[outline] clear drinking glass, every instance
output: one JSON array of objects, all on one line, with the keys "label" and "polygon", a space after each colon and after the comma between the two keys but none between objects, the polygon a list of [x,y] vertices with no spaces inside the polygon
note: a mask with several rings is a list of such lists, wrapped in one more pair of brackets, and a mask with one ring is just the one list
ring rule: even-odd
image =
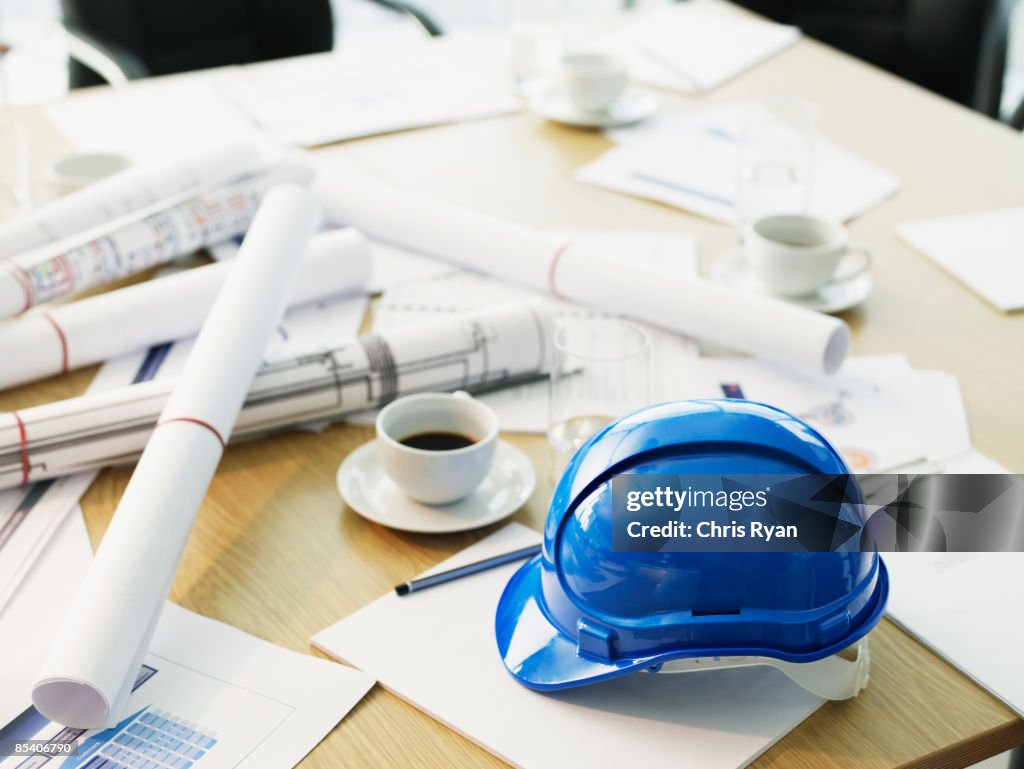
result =
[{"label": "clear drinking glass", "polygon": [[510,72],[516,91],[528,96],[532,95],[543,87],[557,67],[563,52],[565,11],[564,0],[509,0],[508,9],[510,52]]},{"label": "clear drinking glass", "polygon": [[558,478],[579,446],[604,426],[625,414],[649,404],[650,392],[650,342],[647,333],[640,327],[627,321],[605,318],[570,320],[558,328],[555,334],[555,351],[550,384],[548,437],[554,478]]},{"label": "clear drinking glass", "polygon": [[738,225],[740,234],[756,219],[773,214],[805,214],[809,206],[813,180],[815,135],[814,131],[815,111],[812,105],[798,98],[773,98],[753,102],[747,107],[739,138],[739,172],[737,202]]},{"label": "clear drinking glass", "polygon": [[0,118],[0,219],[9,218],[30,209],[33,203],[33,192],[27,131],[19,121]]}]

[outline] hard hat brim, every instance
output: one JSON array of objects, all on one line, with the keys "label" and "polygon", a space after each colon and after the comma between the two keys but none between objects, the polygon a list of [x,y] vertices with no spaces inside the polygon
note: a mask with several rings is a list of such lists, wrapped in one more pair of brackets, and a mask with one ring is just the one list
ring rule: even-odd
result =
[{"label": "hard hat brim", "polygon": [[540,594],[541,556],[538,555],[522,566],[509,581],[499,601],[495,618],[495,630],[498,649],[506,668],[517,681],[533,690],[552,691],[598,682],[628,674],[657,664],[655,657],[607,662],[582,657],[577,654],[577,645],[548,620],[535,598]]},{"label": "hard hat brim", "polygon": [[[506,668],[519,683],[537,691],[555,691],[604,681],[648,669],[657,669],[664,663],[677,658],[723,655],[723,649],[701,649],[605,661],[579,655],[576,643],[549,620],[536,599],[541,594],[542,556],[538,555],[522,566],[508,582],[498,603],[495,619],[495,634],[500,655]],[[804,654],[793,653],[783,654],[764,648],[733,649],[731,654],[765,656],[793,662],[812,662],[837,653],[864,636],[876,625],[882,614],[888,594],[888,578],[884,563],[879,558],[879,583],[873,599],[870,615],[849,635],[825,648]]]}]

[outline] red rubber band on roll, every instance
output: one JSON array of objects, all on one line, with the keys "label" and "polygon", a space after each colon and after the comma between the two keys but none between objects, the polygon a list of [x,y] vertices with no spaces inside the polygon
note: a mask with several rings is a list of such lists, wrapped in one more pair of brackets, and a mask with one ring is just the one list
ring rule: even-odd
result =
[{"label": "red rubber band on roll", "polygon": [[28,484],[31,467],[29,459],[27,441],[27,432],[23,421],[20,416],[16,411],[12,411],[11,414],[15,420],[18,428],[20,440],[20,456],[22,468],[22,484]]},{"label": "red rubber band on roll", "polygon": [[159,422],[156,427],[158,428],[166,424],[177,422],[185,422],[195,424],[204,428],[211,432],[217,439],[221,445],[222,449],[226,449],[226,442],[223,437],[217,429],[208,423],[199,419],[188,417],[175,417]]},{"label": "red rubber band on roll", "polygon": [[69,370],[69,353],[67,339],[63,330],[52,316],[48,312],[44,312],[40,315],[50,323],[57,335],[61,346],[62,360],[61,373],[66,374]]},{"label": "red rubber band on roll", "polygon": [[556,274],[559,262],[563,254],[567,251],[571,244],[567,242],[563,244],[557,249],[552,257],[549,267],[548,276],[548,285],[550,293],[558,299],[565,299],[558,290],[556,280]]}]

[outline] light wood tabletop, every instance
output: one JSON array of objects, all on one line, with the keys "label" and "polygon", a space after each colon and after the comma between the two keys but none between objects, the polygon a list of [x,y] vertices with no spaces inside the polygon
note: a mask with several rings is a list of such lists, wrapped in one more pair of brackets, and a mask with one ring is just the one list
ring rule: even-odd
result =
[{"label": "light wood tabletop", "polygon": [[[893,225],[908,219],[1024,205],[1024,144],[1019,134],[806,38],[788,50],[702,98],[659,93],[664,109],[776,94],[795,94],[816,104],[821,134],[903,178],[901,193],[850,224],[854,240],[873,249],[875,291],[863,306],[842,316],[852,325],[856,353],[905,353],[916,368],[950,371],[961,380],[975,447],[1016,472],[1024,472],[1024,313],[1002,314],[894,236]],[[320,433],[290,432],[229,447],[200,513],[170,597],[181,605],[286,647],[310,653],[310,636],[494,529],[440,536],[404,534],[367,522],[345,508],[334,485],[337,467],[348,453],[373,436],[367,427],[334,426]],[[588,187],[574,181],[572,171],[610,146],[602,135],[551,125],[526,112],[517,115],[359,140],[320,151],[343,154],[364,171],[403,187],[526,224],[567,228],[594,227],[641,228],[690,233],[699,239],[703,265],[736,242],[730,228],[668,207]],[[962,767],[1024,742],[1024,723],[994,698],[886,620],[872,634],[872,685],[853,701],[827,703],[754,763],[755,767],[943,767]],[[301,764],[307,767],[475,767],[503,765],[501,761],[378,686]],[[82,502],[93,544],[100,540],[132,470],[118,467],[102,474]],[[95,370],[90,369],[0,394],[0,408],[12,410],[81,393]],[[38,107],[17,112],[28,128],[38,172],[68,147]],[[551,489],[543,471],[538,489],[513,519],[540,529]],[[547,468],[543,440],[537,436],[511,435],[541,469]],[[501,49],[484,46],[469,64],[494,66]]]}]

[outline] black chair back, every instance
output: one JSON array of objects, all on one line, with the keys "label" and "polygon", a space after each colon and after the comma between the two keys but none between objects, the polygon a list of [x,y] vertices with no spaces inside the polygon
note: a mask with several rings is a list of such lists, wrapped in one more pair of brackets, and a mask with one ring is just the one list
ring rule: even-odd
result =
[{"label": "black chair back", "polygon": [[[143,77],[327,51],[333,47],[334,31],[330,0],[62,0],[65,28],[113,58],[131,78]],[[74,60],[70,65],[70,83],[72,88],[103,83],[98,75]]]}]

